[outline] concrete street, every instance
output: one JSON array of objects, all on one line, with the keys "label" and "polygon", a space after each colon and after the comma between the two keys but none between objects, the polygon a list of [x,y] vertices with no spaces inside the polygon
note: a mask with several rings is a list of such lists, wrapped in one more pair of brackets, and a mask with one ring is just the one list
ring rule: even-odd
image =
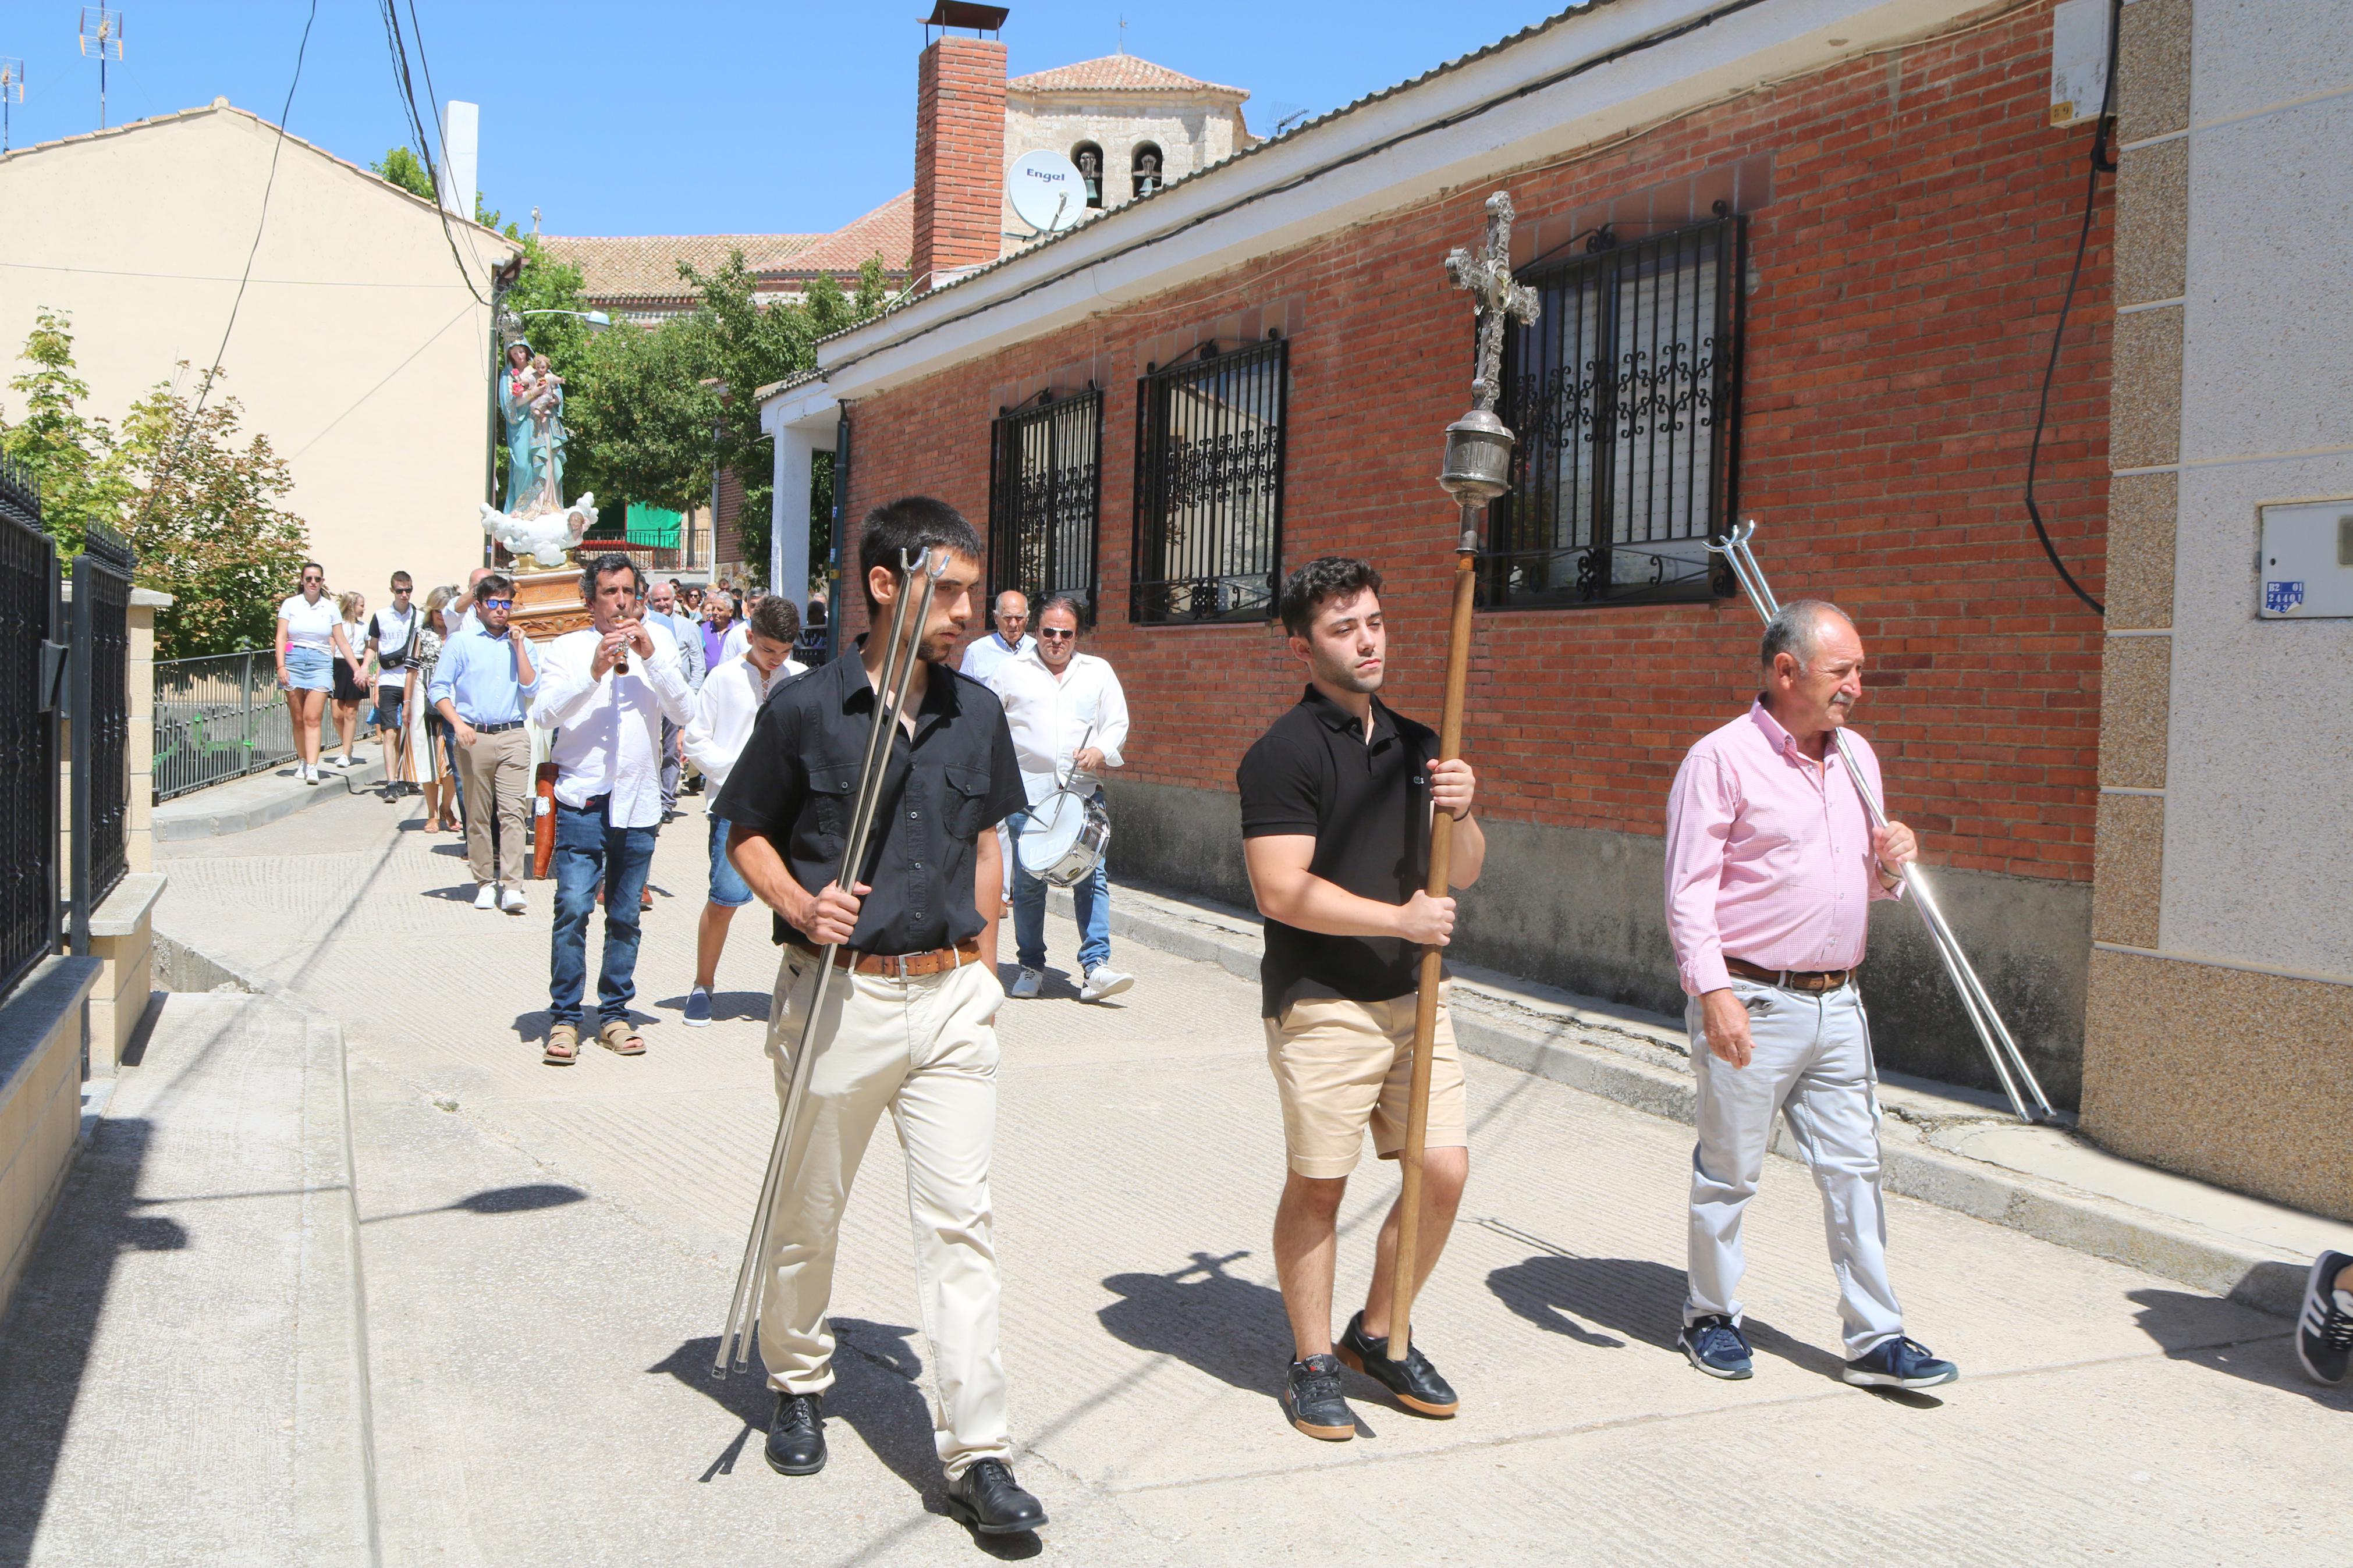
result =
[{"label": "concrete street", "polygon": [[[1063,972],[1038,1002],[1007,1005],[996,1186],[1018,1473],[1054,1515],[1042,1536],[998,1550],[1076,1563],[2343,1563],[2353,1561],[2352,1394],[2305,1381],[2279,1319],[1917,1201],[1894,1200],[1891,1247],[1913,1333],[1965,1372],[1937,1396],[1873,1396],[1839,1384],[1835,1307],[1816,1196],[1801,1166],[1773,1161],[1747,1228],[1757,1377],[1736,1384],[1701,1377],[1674,1351],[1689,1136],[1683,1127],[1473,1058],[1473,1174],[1461,1224],[1416,1316],[1419,1340],[1463,1394],[1458,1420],[1414,1418],[1356,1379],[1356,1441],[1320,1445],[1288,1429],[1272,1399],[1290,1350],[1267,1243],[1282,1142],[1251,986],[1216,968],[1125,944],[1115,954],[1140,984],[1113,1005],[1082,1005]],[[759,910],[739,916],[710,1030],[679,1027],[705,879],[701,806],[663,834],[638,979],[650,1052],[628,1061],[591,1047],[566,1070],[540,1065],[551,885],[533,883],[526,916],[476,912],[456,840],[421,833],[414,807],[350,797],[239,836],[158,846],[172,881],[158,930],[342,1021],[346,1044],[382,1561],[391,1563],[963,1563],[976,1544],[942,1510],[896,1144],[879,1134],[849,1210],[833,1314],[844,1342],[825,1473],[787,1481],[759,1458],[770,1399],[754,1375],[715,1383],[707,1370],[775,1120],[761,1039],[775,962]],[[1367,1159],[1344,1215],[1342,1310],[1359,1294],[1394,1175]],[[191,1199],[138,1212],[185,1227],[187,1247],[141,1255],[151,1289],[206,1254],[208,1206]],[[125,1274],[101,1319],[120,1334],[138,1324]],[[227,1542],[178,1561],[272,1561]],[[64,1537],[40,1536],[29,1560],[70,1561]],[[1067,965],[1074,933],[1057,919],[1049,942]],[[164,1542],[124,1561],[175,1561]]]}]

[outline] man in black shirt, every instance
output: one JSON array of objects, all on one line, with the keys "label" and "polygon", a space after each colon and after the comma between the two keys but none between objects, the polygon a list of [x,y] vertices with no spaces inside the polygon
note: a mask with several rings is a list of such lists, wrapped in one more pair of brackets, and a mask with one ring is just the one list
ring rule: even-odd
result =
[{"label": "man in black shirt", "polygon": [[729,856],[752,889],[775,911],[775,938],[785,949],[766,1047],[784,1098],[826,944],[839,943],[837,976],[812,1036],[813,1062],[796,1139],[776,1195],[759,1335],[763,1359],[780,1398],[765,1452],[779,1473],[812,1474],[826,1462],[822,1405],[835,1344],[826,1316],[841,1214],[875,1121],[889,1110],[905,1152],[925,1324],[936,1381],[935,1447],[948,1476],[949,1510],[985,1535],[1026,1532],[1045,1523],[1044,1510],[1011,1476],[989,1184],[999,1049],[992,1021],[1005,996],[995,965],[1002,872],[995,826],[1027,802],[1010,734],[996,696],[943,663],[973,618],[982,546],[967,521],[941,501],[912,497],[878,509],[863,521],[860,547],[870,626],[888,627],[903,552],[944,550],[951,560],[923,606],[922,653],[892,739],[865,863],[846,890],[837,883],[885,656],[882,637],[774,691],[712,810],[730,822]]},{"label": "man in black shirt", "polygon": [[[1252,746],[1238,772],[1248,870],[1265,929],[1261,1001],[1270,1059],[1281,1090],[1289,1169],[1273,1236],[1277,1269],[1296,1345],[1282,1404],[1300,1431],[1330,1441],[1352,1437],[1356,1423],[1340,1388],[1342,1362],[1385,1385],[1408,1410],[1449,1417],[1460,1401],[1413,1341],[1403,1362],[1389,1361],[1387,1339],[1400,1205],[1393,1205],[1380,1231],[1368,1298],[1334,1347],[1331,1328],[1338,1209],[1369,1123],[1379,1156],[1395,1159],[1405,1142],[1420,946],[1449,942],[1456,900],[1426,893],[1432,811],[1454,817],[1450,880],[1458,888],[1477,880],[1486,847],[1472,812],[1476,780],[1464,761],[1438,758],[1438,735],[1378,701],[1387,650],[1378,573],[1366,562],[1325,556],[1297,570],[1286,583],[1280,605],[1291,652],[1305,663],[1311,679],[1303,698]],[[1432,1049],[1417,1284],[1427,1278],[1447,1238],[1467,1173],[1467,1130],[1461,1062],[1442,995]]]}]

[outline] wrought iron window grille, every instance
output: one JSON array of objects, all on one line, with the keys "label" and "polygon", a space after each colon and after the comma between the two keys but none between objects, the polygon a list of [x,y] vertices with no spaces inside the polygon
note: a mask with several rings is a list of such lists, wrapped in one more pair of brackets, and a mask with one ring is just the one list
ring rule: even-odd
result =
[{"label": "wrought iron window grille", "polygon": [[1638,240],[1624,240],[1606,223],[1586,236],[1586,254],[1529,269],[1521,279],[1540,291],[1539,318],[1507,333],[1500,415],[1516,434],[1512,490],[1490,507],[1479,594],[1482,608],[1554,608],[1597,605],[1705,601],[1735,592],[1727,569],[1704,546],[1729,524],[1736,505],[1746,220],[1727,214]]},{"label": "wrought iron window grille", "polygon": [[1272,330],[1264,341],[1224,351],[1212,340],[1166,366],[1150,365],[1139,384],[1132,620],[1139,624],[1262,621],[1274,615],[1279,584],[1288,391],[1288,341]]},{"label": "wrought iron window grille", "polygon": [[1001,409],[992,431],[989,593],[1018,590],[1035,605],[1058,594],[1079,599],[1092,625],[1098,599],[1100,468],[1103,395],[1090,383],[1086,391],[1057,396],[1050,387],[1012,408]]}]

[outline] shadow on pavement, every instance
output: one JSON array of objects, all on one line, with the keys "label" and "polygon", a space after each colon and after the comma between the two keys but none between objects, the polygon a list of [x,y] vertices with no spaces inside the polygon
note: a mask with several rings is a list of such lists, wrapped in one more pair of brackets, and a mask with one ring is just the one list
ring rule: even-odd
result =
[{"label": "shadow on pavement", "polygon": [[446,1205],[364,1217],[359,1223],[364,1225],[450,1212],[466,1212],[480,1215],[497,1215],[541,1210],[584,1201],[589,1195],[582,1189],[559,1184],[531,1184],[484,1190]]},{"label": "shadow on pavement", "polygon": [[106,1120],[75,1167],[12,1301],[0,1339],[0,1432],[5,1432],[6,1464],[0,1467],[0,1568],[16,1568],[30,1560],[119,1255],[126,1251],[177,1251],[190,1246],[188,1230],[175,1218],[138,1213],[142,1202],[134,1195],[154,1127],[143,1119]]},{"label": "shadow on pavement", "polygon": [[[717,991],[711,995],[712,1021],[769,1021],[771,997],[767,993],[755,991]],[[682,1012],[688,998],[686,993],[658,999],[651,1005],[667,1012]]]},{"label": "shadow on pavement", "polygon": [[[1649,1259],[1598,1258],[1541,1254],[1490,1272],[1488,1287],[1512,1312],[1540,1327],[1597,1348],[1620,1349],[1630,1340],[1675,1353],[1687,1287],[1683,1271]],[[1843,1366],[1840,1359],[1749,1317],[1742,1324],[1755,1352],[1773,1355],[1833,1381],[1841,1381]]]},{"label": "shadow on pavement", "polygon": [[2184,1361],[2280,1391],[2299,1394],[2332,1409],[2353,1410],[2353,1383],[2333,1387],[2316,1383],[2304,1372],[2294,1344],[2295,1323],[2285,1320],[2260,1318],[2256,1321],[2276,1326],[2274,1331],[2253,1338],[2242,1337],[2218,1342],[2215,1325],[2217,1310],[2226,1305],[2212,1298],[2185,1291],[2151,1288],[2128,1291],[2127,1299],[2137,1304],[2136,1323],[2174,1360]]}]

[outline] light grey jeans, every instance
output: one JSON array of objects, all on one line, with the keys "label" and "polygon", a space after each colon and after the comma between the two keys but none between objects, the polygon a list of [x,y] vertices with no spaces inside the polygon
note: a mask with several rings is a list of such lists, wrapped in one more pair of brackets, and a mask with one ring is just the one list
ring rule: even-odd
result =
[{"label": "light grey jeans", "polygon": [[1754,1052],[1746,1068],[1719,1060],[1706,1044],[1700,998],[1687,1000],[1686,1017],[1696,1081],[1697,1142],[1694,1152],[1688,1240],[1688,1289],[1683,1323],[1717,1313],[1739,1321],[1744,1309],[1736,1292],[1746,1264],[1739,1231],[1746,1204],[1757,1188],[1778,1111],[1783,1114],[1822,1195],[1830,1256],[1839,1283],[1845,1355],[1853,1360],[1903,1331],[1901,1310],[1887,1277],[1875,1071],[1864,1008],[1853,984],[1817,996],[1734,977],[1731,985],[1748,1011]]}]

